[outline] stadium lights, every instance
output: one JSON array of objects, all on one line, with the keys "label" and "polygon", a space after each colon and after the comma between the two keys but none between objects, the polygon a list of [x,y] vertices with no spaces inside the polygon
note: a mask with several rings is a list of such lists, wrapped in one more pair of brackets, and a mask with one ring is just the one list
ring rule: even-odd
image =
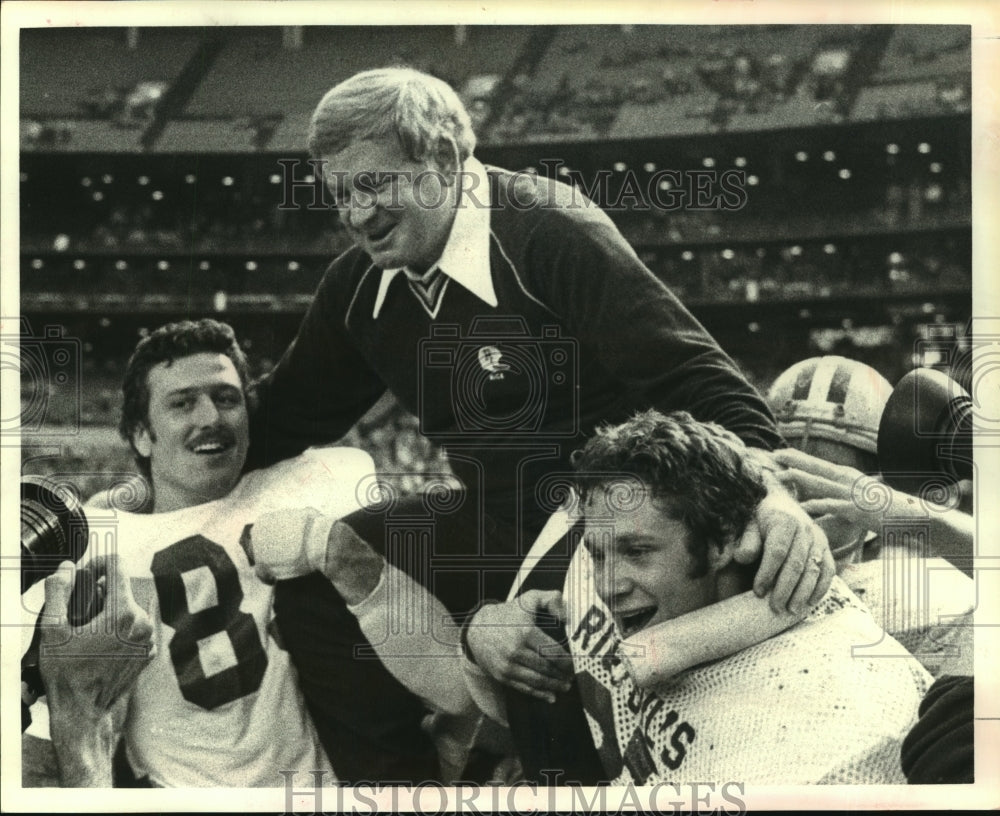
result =
[{"label": "stadium lights", "polygon": [[900,151],[899,145],[895,143],[890,143],[886,145],[886,152],[892,155],[897,155]]},{"label": "stadium lights", "polygon": [[683,252],[681,256],[683,260],[687,261],[691,261],[694,257],[694,252],[687,250]]},{"label": "stadium lights", "polygon": [[811,310],[804,308],[799,310],[799,319],[807,319],[811,318]]},{"label": "stadium lights", "polygon": [[922,154],[926,154],[930,152],[931,148],[930,144],[926,142],[923,142],[918,145],[918,152]]},{"label": "stadium lights", "polygon": [[808,152],[799,150],[795,155],[796,160],[800,162],[804,162],[808,160]]},{"label": "stadium lights", "polygon": [[86,262],[82,259],[76,259],[73,263],[73,268],[79,271],[86,269]]},{"label": "stadium lights", "polygon": [[20,183],[24,183],[28,181],[28,174],[24,172],[20,172]]},{"label": "stadium lights", "polygon": [[60,233],[55,238],[53,242],[53,247],[55,251],[61,252],[67,250],[70,244],[70,239],[68,235]]},{"label": "stadium lights", "polygon": [[274,173],[269,176],[269,180],[271,184],[281,184],[281,174]]},{"label": "stadium lights", "polygon": [[627,170],[627,166],[625,162],[619,161],[613,164],[613,168],[615,172],[624,172]]},{"label": "stadium lights", "polygon": [[828,150],[823,153],[823,159],[828,162],[832,162],[836,159],[836,155],[833,150]]},{"label": "stadium lights", "polygon": [[206,260],[204,260],[199,263],[199,270],[206,271],[210,269],[210,263]]},{"label": "stadium lights", "polygon": [[149,184],[150,180],[148,176],[144,175],[138,177],[137,181],[140,186],[145,186]]},{"label": "stadium lights", "polygon": [[931,303],[927,302],[927,303],[922,304],[921,308],[923,313],[928,314],[934,313],[936,310],[935,304]]},{"label": "stadium lights", "polygon": [[727,260],[732,260],[735,256],[735,252],[730,248],[726,248],[721,253],[722,257]]},{"label": "stadium lights", "polygon": [[92,195],[92,197],[95,202],[99,202],[103,200],[104,196],[102,191],[96,190]]},{"label": "stadium lights", "polygon": [[115,269],[119,271],[123,271],[127,269],[128,265],[126,261],[122,260],[118,260],[115,264]]},{"label": "stadium lights", "polygon": [[157,264],[157,269],[161,271],[165,271],[169,270],[170,266],[169,262],[165,260],[160,260]]},{"label": "stadium lights", "polygon": [[190,173],[185,176],[185,182],[188,184],[192,184],[196,183],[197,179],[195,174]]},{"label": "stadium lights", "polygon": [[838,173],[839,178],[844,179],[842,180],[847,180],[851,178],[851,171],[847,168],[841,168]]},{"label": "stadium lights", "polygon": [[903,258],[902,254],[897,251],[893,251],[889,256],[890,263],[895,264],[899,264],[903,262]]},{"label": "stadium lights", "polygon": [[734,161],[734,165],[739,168],[743,168],[747,165],[747,161],[745,157],[739,156],[741,157],[736,157]]},{"label": "stadium lights", "polygon": [[753,186],[757,186],[759,182],[758,176],[754,175],[750,175],[747,179],[748,185]]},{"label": "stadium lights", "polygon": [[245,262],[245,269],[252,272],[257,270],[258,266],[256,262],[252,260]]},{"label": "stadium lights", "polygon": [[102,183],[108,185],[114,182],[113,175],[106,173],[102,175]]},{"label": "stadium lights", "polygon": [[844,318],[841,322],[841,327],[845,330],[851,330],[854,325],[852,318]]},{"label": "stadium lights", "polygon": [[656,164],[652,162],[646,162],[644,165],[644,171],[648,173],[653,173],[656,169]]},{"label": "stadium lights", "polygon": [[288,262],[288,271],[295,272],[299,270],[301,265],[296,261],[293,260]]},{"label": "stadium lights", "polygon": [[565,177],[569,176],[570,172],[569,168],[563,165],[559,167],[557,172],[559,176]]},{"label": "stadium lights", "polygon": [[715,162],[714,158],[710,157],[705,157],[702,162],[703,166],[706,168],[712,168],[715,166]]},{"label": "stadium lights", "polygon": [[[229,176],[226,176],[222,178],[221,182],[223,186],[231,186],[235,183],[233,177]],[[311,177],[307,177],[307,182],[311,181]]]},{"label": "stadium lights", "polygon": [[[309,174],[304,177],[304,181],[309,184],[315,183],[316,179],[313,174]],[[232,182],[230,180],[230,185]]]},{"label": "stadium lights", "polygon": [[41,258],[36,258],[31,261],[31,268],[36,270],[44,268],[44,262]]},{"label": "stadium lights", "polygon": [[747,327],[749,332],[754,333],[758,333],[760,330],[760,324],[755,321],[750,323],[749,323]]},{"label": "stadium lights", "polygon": [[663,179],[659,182],[658,186],[660,190],[668,191],[668,190],[672,189],[672,184],[668,179]]},{"label": "stadium lights", "polygon": [[802,247],[799,245],[795,245],[790,248],[790,254],[794,256],[800,256],[802,253]]},{"label": "stadium lights", "polygon": [[823,250],[825,254],[832,254],[836,253],[836,249],[835,245],[831,243],[824,244]]},{"label": "stadium lights", "polygon": [[932,162],[929,167],[930,172],[936,174],[941,172],[942,168],[942,164],[939,162]]},{"label": "stadium lights", "polygon": [[163,191],[157,190],[151,194],[151,198],[156,201],[162,200],[164,196]]},{"label": "stadium lights", "polygon": [[81,182],[82,186],[86,187],[90,187],[92,184],[92,179],[89,177],[82,177]]}]

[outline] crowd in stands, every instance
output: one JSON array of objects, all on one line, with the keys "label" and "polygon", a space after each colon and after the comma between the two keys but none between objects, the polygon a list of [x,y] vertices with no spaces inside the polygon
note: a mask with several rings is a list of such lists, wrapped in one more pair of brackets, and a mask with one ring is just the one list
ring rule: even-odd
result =
[{"label": "crowd in stands", "polygon": [[[884,26],[819,27],[812,40],[783,42],[779,37],[761,36],[759,40],[736,29],[715,26],[710,40],[685,42],[683,34],[658,44],[643,27],[628,26],[618,33],[558,37],[535,74],[515,75],[510,93],[485,140],[500,143],[512,140],[583,139],[605,137],[624,103],[648,107],[675,106],[684,111],[682,118],[702,121],[704,132],[733,129],[761,114],[774,117],[772,127],[847,121],[852,118],[869,119],[869,95],[879,98],[880,111],[886,117],[968,111],[969,69],[969,41],[950,46],[966,59],[965,73],[939,79],[912,98],[905,94],[894,103],[899,86],[879,87],[873,74],[889,33]],[[896,64],[923,59],[923,53],[896,48],[889,63]],[[554,84],[541,74],[553,74],[559,78]],[[689,130],[678,120],[677,133]],[[851,107],[861,94],[856,114]]]},{"label": "crowd in stands", "polygon": [[722,249],[682,250],[646,250],[640,254],[644,262],[682,298],[691,302],[721,302],[794,301],[841,296],[873,297],[888,294],[925,293],[930,294],[968,290],[971,285],[971,269],[967,242],[952,236],[921,236],[898,241],[903,250],[886,251],[882,245],[863,240],[832,243],[827,241],[753,247],[743,246]]},{"label": "crowd in stands", "polygon": [[[936,293],[969,290],[971,283],[969,240],[960,231],[946,230],[937,232],[877,238],[863,237],[775,242],[666,246],[637,245],[641,260],[684,299],[699,302],[748,302],[823,298],[848,295],[876,296],[888,293]],[[21,283],[24,294],[75,296],[154,297],[158,292],[219,299],[221,309],[229,297],[271,297],[274,303],[299,308],[296,296],[307,297],[316,287],[330,256],[255,255],[251,258],[229,255],[164,257],[167,253],[119,256],[112,255],[23,257]]]},{"label": "crowd in stands", "polygon": [[[128,29],[128,37],[101,28],[88,38],[68,39],[64,32],[35,32],[22,48],[22,115],[38,126],[22,133],[26,149],[72,149],[76,135],[66,116],[140,129],[151,123],[158,104],[174,83],[192,83],[190,102],[175,114],[179,121],[206,119],[220,127],[240,117],[248,121],[250,149],[266,150],[273,140],[281,117],[311,107],[336,77],[367,66],[378,53],[382,62],[409,64],[448,80],[463,92],[484,143],[562,139],[588,140],[609,136],[625,106],[677,108],[677,116],[660,134],[733,130],[788,126],[969,111],[971,83],[970,42],[962,26],[851,26],[560,26],[539,54],[533,54],[535,29],[528,26],[466,26],[387,29],[268,27],[177,34],[169,29]],[[104,68],[88,73],[92,84],[67,69],[49,40],[84,62],[100,62]],[[193,79],[184,73],[186,64],[199,68],[198,46],[218,39],[218,64],[204,59],[204,75]],[[256,69],[268,72],[268,84],[245,82],[246,72]],[[184,137],[197,142],[197,127]]]}]

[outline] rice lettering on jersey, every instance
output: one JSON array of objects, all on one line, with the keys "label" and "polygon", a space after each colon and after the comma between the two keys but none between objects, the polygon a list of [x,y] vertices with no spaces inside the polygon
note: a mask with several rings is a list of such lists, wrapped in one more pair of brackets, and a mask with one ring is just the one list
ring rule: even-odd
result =
[{"label": "rice lettering on jersey", "polygon": [[[671,783],[693,778],[719,784],[732,779],[750,784],[871,783],[903,783],[898,757],[902,740],[913,723],[930,678],[918,662],[876,625],[865,607],[838,578],[825,598],[809,612],[805,620],[783,634],[718,661],[691,668],[654,689],[640,689],[631,678],[620,655],[621,640],[610,611],[596,593],[589,554],[579,546],[563,584],[567,615],[566,629],[580,693],[593,741],[611,785]],[[851,653],[854,646],[875,643],[898,659],[858,657]],[[795,758],[775,763],[774,756]]]}]

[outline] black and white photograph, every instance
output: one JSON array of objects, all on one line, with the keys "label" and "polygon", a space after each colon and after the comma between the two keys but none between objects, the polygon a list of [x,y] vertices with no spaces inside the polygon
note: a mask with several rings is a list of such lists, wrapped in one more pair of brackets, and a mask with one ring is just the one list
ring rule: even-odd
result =
[{"label": "black and white photograph", "polygon": [[995,98],[1000,11],[983,3],[802,4],[717,0],[658,5],[296,2],[161,2],[3,3],[2,290],[2,807],[6,811],[548,812],[1000,807],[1000,698],[996,688],[1000,587],[995,500],[1000,454],[1000,298],[997,294],[1000,113]]}]

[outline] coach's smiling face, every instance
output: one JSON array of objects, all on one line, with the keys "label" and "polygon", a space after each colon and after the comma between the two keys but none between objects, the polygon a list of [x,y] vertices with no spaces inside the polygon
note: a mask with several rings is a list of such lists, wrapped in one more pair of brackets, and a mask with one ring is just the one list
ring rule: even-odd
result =
[{"label": "coach's smiling face", "polygon": [[133,444],[140,455],[149,458],[156,512],[165,512],[216,500],[228,494],[237,483],[246,458],[249,441],[247,408],[242,383],[231,359],[222,353],[202,352],[153,366],[147,376],[149,399],[147,422],[133,435]]},{"label": "coach's smiling face", "polygon": [[375,264],[382,268],[408,267],[418,272],[425,271],[438,260],[446,244],[454,217],[457,194],[454,171],[447,159],[449,152],[447,148],[441,152],[441,161],[418,162],[409,158],[394,137],[356,141],[343,150],[323,157],[326,180],[343,223],[355,242],[372,257]]}]

